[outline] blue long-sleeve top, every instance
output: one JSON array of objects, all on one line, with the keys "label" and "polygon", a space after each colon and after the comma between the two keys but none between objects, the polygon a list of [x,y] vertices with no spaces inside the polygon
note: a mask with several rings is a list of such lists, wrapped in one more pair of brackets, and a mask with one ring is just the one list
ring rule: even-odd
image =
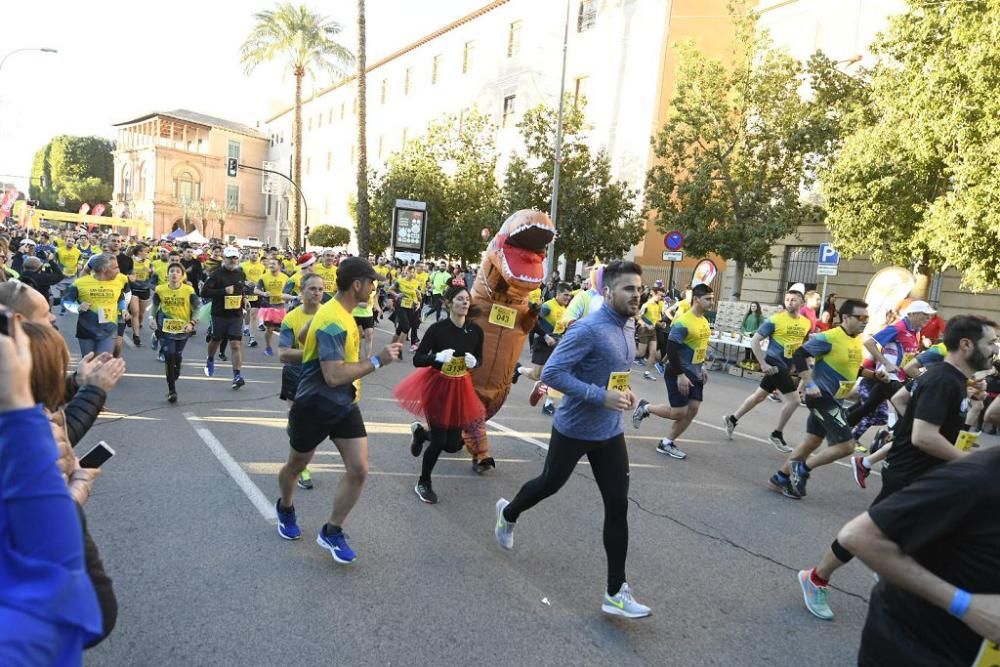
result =
[{"label": "blue long-sleeve top", "polygon": [[606,303],[595,313],[577,321],[568,328],[544,367],[541,381],[566,395],[554,417],[554,426],[561,433],[569,437],[586,440],[605,440],[624,432],[624,413],[619,410],[608,410],[603,406],[611,372],[630,372],[630,363],[635,353],[634,321],[619,314]]},{"label": "blue long-sleeve top", "polygon": [[96,594],[86,569],[82,528],[77,508],[57,467],[58,454],[49,421],[39,405],[33,408],[0,413],[0,665],[81,665],[83,645],[101,636],[102,618]]}]

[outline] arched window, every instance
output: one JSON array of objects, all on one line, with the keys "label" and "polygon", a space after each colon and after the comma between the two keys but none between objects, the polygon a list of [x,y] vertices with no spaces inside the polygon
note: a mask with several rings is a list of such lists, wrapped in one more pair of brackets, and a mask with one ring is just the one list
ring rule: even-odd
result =
[{"label": "arched window", "polygon": [[180,203],[184,203],[201,199],[200,186],[200,176],[196,170],[186,165],[183,165],[174,171],[173,177],[174,183],[174,197]]},{"label": "arched window", "polygon": [[132,191],[132,169],[130,163],[125,163],[122,168],[121,182],[122,188],[122,192],[128,197]]}]

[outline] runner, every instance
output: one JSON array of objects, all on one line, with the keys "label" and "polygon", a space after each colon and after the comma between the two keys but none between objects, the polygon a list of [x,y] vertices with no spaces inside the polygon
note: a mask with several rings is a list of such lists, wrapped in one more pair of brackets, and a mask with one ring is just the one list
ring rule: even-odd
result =
[{"label": "runner", "polygon": [[282,321],[286,314],[285,308],[283,307],[284,287],[288,280],[288,276],[281,271],[281,262],[277,259],[271,259],[267,261],[269,269],[258,281],[255,290],[256,295],[260,297],[260,309],[259,313],[265,329],[265,355],[273,356],[272,340],[274,332],[280,330]]},{"label": "runner", "polygon": [[[812,469],[834,462],[851,454],[854,450],[855,443],[845,410],[839,401],[850,394],[861,371],[862,347],[860,336],[868,321],[867,303],[859,300],[846,299],[839,309],[840,327],[815,335],[793,354],[793,363],[805,387],[805,401],[810,413],[806,425],[807,436],[768,482],[769,488],[793,499],[800,499],[805,496],[806,483]],[[828,443],[828,448],[819,454],[814,453],[825,437]],[[810,369],[808,363],[810,357],[814,358],[814,367]]]},{"label": "runner", "polygon": [[317,543],[329,551],[337,563],[346,564],[356,560],[356,554],[349,545],[342,526],[361,493],[367,475],[368,463],[367,433],[358,404],[360,378],[399,358],[401,344],[389,343],[379,355],[363,360],[359,359],[360,338],[351,314],[357,304],[369,300],[373,282],[379,278],[366,260],[351,257],[343,261],[338,270],[337,294],[313,316],[303,343],[303,370],[289,418],[288,428],[290,447],[289,457],[278,476],[281,497],[276,501],[279,534],[283,539],[296,540],[301,538],[293,503],[296,479],[312,459],[316,448],[325,438],[330,437],[339,451],[345,470],[336,487],[330,517],[317,536]]},{"label": "runner", "polygon": [[337,274],[338,268],[336,264],[337,256],[336,251],[331,248],[327,248],[322,251],[319,263],[314,265],[314,271],[323,278],[325,287],[325,293],[331,297],[337,292]]},{"label": "runner", "polygon": [[551,416],[555,411],[554,403],[548,393],[548,389],[541,379],[542,370],[565,331],[564,315],[566,307],[572,297],[571,288],[567,283],[558,283],[555,297],[542,304],[535,328],[535,340],[531,347],[531,367],[524,367],[518,362],[512,380],[515,384],[521,375],[526,375],[536,382],[528,399],[533,408],[544,394],[545,400],[542,409],[543,414]]},{"label": "runner", "polygon": [[[976,316],[956,316],[948,322],[943,337],[948,351],[945,361],[928,370],[916,383],[906,410],[897,426],[895,441],[888,457],[889,465],[882,470],[882,490],[872,503],[872,509],[891,496],[946,462],[963,458],[967,453],[955,444],[966,423],[961,410],[967,396],[968,381],[976,372],[988,369],[999,350],[995,323]],[[853,553],[838,540],[834,540],[818,566],[798,573],[799,583],[807,609],[818,618],[829,620],[834,616],[827,603],[829,581],[835,571],[853,558]],[[964,483],[959,483],[953,493],[961,494],[967,491]],[[952,504],[963,505],[955,497]]]},{"label": "runner", "polygon": [[557,492],[568,480],[582,455],[586,455],[604,503],[603,540],[608,562],[606,591],[601,609],[604,613],[632,618],[648,617],[650,609],[635,600],[626,581],[625,567],[628,544],[628,510],[629,464],[624,432],[624,411],[635,405],[636,397],[629,388],[630,367],[635,355],[634,318],[638,311],[642,268],[633,262],[613,261],[604,270],[606,299],[598,312],[580,321],[568,330],[545,366],[542,380],[565,394],[565,399],[555,416],[544,467],[541,475],[523,485],[511,503],[501,497],[496,504],[495,538],[503,549],[512,550],[514,527],[521,514]]},{"label": "runner", "polygon": [[378,303],[378,291],[379,283],[377,280],[373,285],[372,292],[368,301],[357,306],[352,313],[359,330],[361,337],[366,345],[366,356],[369,357],[373,354],[375,317],[375,312],[380,310]]},{"label": "runner", "polygon": [[448,271],[446,262],[441,261],[435,271],[430,274],[430,279],[432,295],[431,309],[428,315],[432,312],[435,316],[435,321],[439,321],[443,304],[443,295],[450,281],[451,277],[450,272]]},{"label": "runner", "polygon": [[[68,236],[64,244],[59,246],[56,251],[57,262],[64,277],[62,281],[58,284],[60,301],[66,293],[69,287],[74,281],[79,273],[81,258],[83,253],[76,245],[76,241],[72,236]],[[61,310],[60,315],[64,315],[66,311],[64,307]]]},{"label": "runner", "polygon": [[[407,265],[402,269],[402,274],[396,281],[391,290],[397,299],[395,314],[396,332],[392,342],[405,343],[412,328],[417,326],[417,313],[420,308],[419,284],[414,274],[414,266]],[[416,352],[417,346],[411,344],[410,352]]]},{"label": "runner", "polygon": [[664,376],[667,389],[668,402],[654,405],[645,400],[640,401],[632,416],[632,425],[638,429],[642,421],[651,414],[674,421],[668,437],[663,438],[656,448],[657,452],[679,460],[686,459],[687,454],[676,446],[676,441],[685,431],[694,419],[703,400],[703,389],[709,378],[704,365],[711,329],[705,315],[713,306],[713,291],[708,285],[700,284],[692,289],[691,308],[673,320],[668,338],[667,356],[668,364]]},{"label": "runner", "polygon": [[284,295],[283,300],[292,307],[298,304],[301,286],[301,282],[304,276],[314,273],[314,268],[317,260],[315,255],[307,252],[299,256],[296,261],[298,271],[291,275],[283,290]]},{"label": "runner", "polygon": [[128,305],[133,331],[132,341],[135,347],[141,347],[141,336],[142,318],[145,313],[150,301],[151,293],[150,279],[152,271],[152,266],[148,256],[148,246],[140,243],[132,248],[130,253],[133,263],[133,274],[134,278],[130,280],[129,287],[132,297]]},{"label": "runner", "polygon": [[239,251],[234,247],[229,246],[223,251],[224,264],[207,278],[201,294],[211,300],[211,314],[212,328],[211,341],[208,346],[208,355],[204,371],[206,376],[210,377],[214,376],[215,367],[214,358],[223,339],[229,341],[232,360],[233,374],[232,387],[237,390],[246,384],[241,372],[242,362],[242,310],[244,303],[243,288],[247,278],[239,266]]},{"label": "runner", "polygon": [[184,268],[179,262],[168,266],[168,282],[157,286],[153,294],[153,310],[149,320],[152,328],[159,333],[165,366],[165,372],[168,388],[167,401],[173,404],[177,401],[176,381],[180,376],[183,351],[196,326],[195,315],[200,305],[200,300],[191,286],[183,282],[185,274]]},{"label": "runner", "polygon": [[[280,324],[279,343],[279,359],[283,364],[281,385],[279,399],[287,401],[289,412],[293,406],[302,370],[302,345],[298,336],[308,324],[319,309],[324,295],[324,284],[319,276],[309,273],[302,280],[302,304],[286,313]],[[305,467],[296,480],[300,488],[310,490],[314,487],[309,469]]]},{"label": "runner", "polygon": [[250,248],[247,254],[247,260],[241,263],[240,267],[243,271],[247,280],[247,288],[245,292],[248,304],[243,327],[243,335],[248,337],[248,346],[253,349],[258,345],[253,332],[259,325],[259,296],[255,291],[264,274],[268,272],[268,266],[260,260],[260,249]]},{"label": "runner", "polygon": [[80,277],[70,286],[63,298],[63,304],[69,311],[78,313],[76,335],[82,357],[92,352],[96,355],[106,352],[113,353],[120,314],[121,283],[118,279],[118,266],[113,255],[101,254],[93,257],[88,264],[92,274]]},{"label": "runner", "polygon": [[653,289],[648,300],[641,306],[637,322],[639,327],[638,341],[639,345],[645,345],[644,353],[638,356],[646,358],[646,366],[643,377],[648,380],[656,380],[656,375],[654,365],[659,361],[657,339],[656,333],[662,319],[663,309],[663,291],[658,289]]},{"label": "runner", "polygon": [[419,421],[410,425],[413,436],[410,451],[413,456],[419,456],[426,440],[430,439],[430,445],[424,453],[421,473],[414,490],[422,502],[434,505],[439,500],[432,486],[431,474],[442,451],[454,454],[463,448],[462,430],[470,424],[485,417],[485,410],[473,387],[469,371],[477,367],[482,359],[484,334],[479,326],[466,320],[471,302],[470,292],[465,286],[450,286],[444,295],[444,306],[450,317],[430,325],[413,359],[414,366],[419,369],[396,386],[393,394],[404,408],[428,421],[429,433]]},{"label": "runner", "polygon": [[[759,386],[741,405],[735,413],[727,416],[723,420],[727,435],[730,440],[739,420],[767,398],[775,390],[780,391],[784,399],[778,422],[768,440],[780,452],[789,453],[793,450],[783,439],[783,429],[799,405],[796,382],[792,378],[789,364],[796,350],[804,343],[812,328],[811,321],[800,314],[803,303],[803,294],[789,290],[784,297],[784,310],[767,318],[751,338],[751,349],[764,375]],[[761,343],[765,338],[769,340],[766,355],[761,348]]]}]

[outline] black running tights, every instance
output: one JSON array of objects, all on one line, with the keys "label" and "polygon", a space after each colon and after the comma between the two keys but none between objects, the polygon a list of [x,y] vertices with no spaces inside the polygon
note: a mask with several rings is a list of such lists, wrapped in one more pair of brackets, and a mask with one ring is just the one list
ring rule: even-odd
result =
[{"label": "black running tights", "polygon": [[625,566],[628,543],[628,524],[627,519],[629,480],[629,464],[624,433],[606,440],[595,441],[570,438],[552,428],[548,452],[541,476],[525,483],[503,513],[509,522],[516,522],[521,513],[557,492],[568,480],[580,458],[586,454],[603,500],[605,513],[603,531],[603,540],[608,562],[607,590],[609,595],[616,595],[625,581]]},{"label": "black running tights", "polygon": [[430,482],[432,471],[442,451],[454,454],[463,448],[462,429],[447,429],[431,426],[429,432],[430,444],[424,452],[422,463],[421,481]]}]

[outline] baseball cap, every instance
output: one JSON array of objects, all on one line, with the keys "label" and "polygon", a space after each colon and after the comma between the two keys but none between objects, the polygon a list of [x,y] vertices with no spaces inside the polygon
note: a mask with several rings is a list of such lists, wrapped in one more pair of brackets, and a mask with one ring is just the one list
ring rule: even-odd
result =
[{"label": "baseball cap", "polygon": [[932,315],[936,314],[937,311],[932,308],[926,301],[918,300],[910,303],[904,310],[903,315],[906,316],[910,314],[917,313]]},{"label": "baseball cap", "polygon": [[308,252],[301,255],[297,258],[296,263],[299,268],[306,268],[312,265],[316,262],[316,256]]},{"label": "baseball cap", "polygon": [[239,258],[239,251],[236,247],[229,246],[224,249],[223,254],[223,258]]},{"label": "baseball cap", "polygon": [[343,277],[350,281],[366,278],[373,281],[378,280],[380,277],[373,269],[368,261],[359,257],[347,257],[340,262],[337,273],[338,281]]},{"label": "baseball cap", "polygon": [[28,245],[33,246],[37,245],[35,241],[29,238],[26,238],[21,241],[21,246]]}]

